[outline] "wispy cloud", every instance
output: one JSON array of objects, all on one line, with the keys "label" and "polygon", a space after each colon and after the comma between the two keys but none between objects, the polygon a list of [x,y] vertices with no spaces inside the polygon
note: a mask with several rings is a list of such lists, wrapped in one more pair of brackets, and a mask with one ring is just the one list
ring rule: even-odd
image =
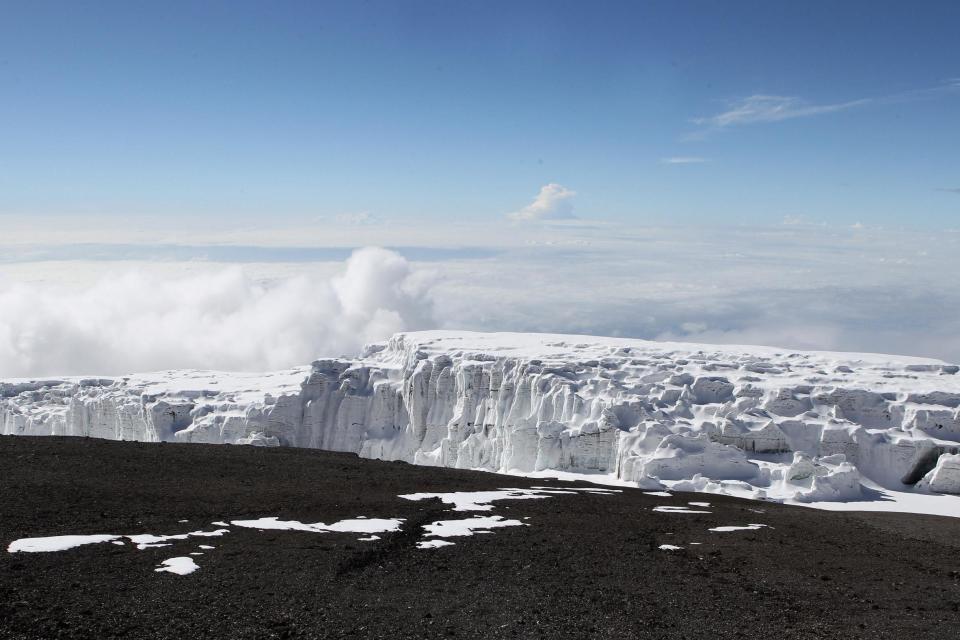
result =
[{"label": "wispy cloud", "polygon": [[703,163],[710,162],[710,160],[702,157],[682,156],[672,157],[661,158],[660,163],[670,165],[698,164]]},{"label": "wispy cloud", "polygon": [[937,191],[952,193],[960,195],[960,188],[938,188]]},{"label": "wispy cloud", "polygon": [[763,94],[756,94],[728,101],[726,110],[716,114],[692,119],[692,123],[714,129],[720,129],[758,123],[776,122],[793,119],[810,117],[850,110],[872,104],[877,104],[930,99],[946,94],[960,92],[960,78],[951,78],[936,86],[881,96],[838,102],[819,104],[810,102],[799,97]]},{"label": "wispy cloud", "polygon": [[797,97],[766,95],[752,95],[728,103],[728,110],[712,116],[692,119],[695,124],[720,128],[764,122],[773,122],[837,112],[864,105],[872,101],[870,98],[831,104],[811,104]]},{"label": "wispy cloud", "polygon": [[567,220],[577,218],[573,213],[573,199],[577,193],[557,183],[550,183],[542,187],[533,202],[516,212],[507,215],[515,221]]}]

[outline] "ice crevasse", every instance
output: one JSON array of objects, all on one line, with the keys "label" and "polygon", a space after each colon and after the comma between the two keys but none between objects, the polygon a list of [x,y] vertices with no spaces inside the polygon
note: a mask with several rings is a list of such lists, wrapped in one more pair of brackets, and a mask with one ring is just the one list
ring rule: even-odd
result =
[{"label": "ice crevasse", "polygon": [[92,436],[111,439],[295,446],[354,452],[360,456],[450,467],[526,473],[548,471],[600,474],[646,488],[709,491],[804,501],[847,500],[859,498],[863,481],[899,491],[960,493],[960,377],[957,366],[933,360],[885,355],[795,351],[766,347],[722,346],[565,335],[431,331],[395,334],[389,341],[368,346],[358,359],[321,359],[308,366],[264,375],[187,370],[104,378],[21,379],[0,381],[0,430],[3,434]]}]

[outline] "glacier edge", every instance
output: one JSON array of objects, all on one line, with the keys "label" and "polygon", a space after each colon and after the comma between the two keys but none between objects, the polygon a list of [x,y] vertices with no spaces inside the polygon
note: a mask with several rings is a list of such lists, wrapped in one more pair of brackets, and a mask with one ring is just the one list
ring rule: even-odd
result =
[{"label": "glacier edge", "polygon": [[0,433],[7,435],[71,435],[126,440],[195,442],[307,447],[352,452],[364,457],[511,473],[566,472],[604,475],[645,488],[708,491],[803,502],[858,500],[863,482],[904,492],[960,492],[960,407],[958,366],[926,359],[848,353],[802,352],[766,347],[719,346],[563,335],[428,331],[397,334],[386,342],[368,346],[358,359],[321,359],[309,366],[267,374],[173,371],[113,378],[70,378],[0,381]]}]

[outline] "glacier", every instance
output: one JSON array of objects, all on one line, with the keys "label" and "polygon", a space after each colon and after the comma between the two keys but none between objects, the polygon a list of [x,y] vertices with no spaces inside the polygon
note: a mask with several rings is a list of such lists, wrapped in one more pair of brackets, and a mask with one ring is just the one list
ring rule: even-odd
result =
[{"label": "glacier", "polygon": [[266,374],[182,370],[114,377],[76,377],[0,380],[0,434],[82,436],[122,440],[187,442],[306,447],[357,453],[362,457],[527,475],[589,474],[592,479],[656,490],[689,490],[804,503],[856,502],[875,489],[927,495],[960,493],[960,367],[935,360],[887,355],[796,351],[768,347],[707,345],[571,335],[426,331],[398,333],[386,342],[368,345],[358,358],[319,359],[310,365]]}]

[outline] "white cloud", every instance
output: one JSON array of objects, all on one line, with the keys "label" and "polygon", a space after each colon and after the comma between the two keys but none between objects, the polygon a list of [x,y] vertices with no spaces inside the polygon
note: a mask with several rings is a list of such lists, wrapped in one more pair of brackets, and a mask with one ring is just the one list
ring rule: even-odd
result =
[{"label": "white cloud", "polygon": [[0,376],[91,374],[113,374],[173,368],[265,370],[307,363],[318,357],[355,352],[366,342],[384,339],[394,332],[433,325],[429,275],[414,270],[404,258],[393,252],[377,248],[355,250],[338,275],[329,280],[302,275],[288,276],[270,284],[255,280],[243,267],[235,266],[188,276],[162,278],[145,271],[130,271],[100,279],[95,284],[70,287],[18,283],[0,289]]},{"label": "white cloud", "polygon": [[428,236],[445,246],[481,237],[493,253],[452,252],[430,257],[430,268],[444,275],[438,280],[394,253],[378,250],[359,251],[346,265],[329,260],[265,261],[227,268],[215,263],[169,260],[136,263],[86,260],[0,263],[0,376],[116,372],[174,367],[268,369],[306,363],[317,357],[356,352],[361,344],[403,328],[537,331],[772,345],[792,349],[806,348],[899,353],[960,361],[960,280],[960,233],[920,233],[866,226],[804,224],[768,227],[681,227],[666,229],[608,225],[511,226],[501,220],[498,227],[408,225],[411,237],[433,231],[443,236]]},{"label": "white cloud", "polygon": [[577,193],[557,183],[550,183],[542,187],[533,202],[517,212],[511,213],[508,217],[516,221],[567,220],[577,218],[573,213],[573,199]]},{"label": "white cloud", "polygon": [[684,156],[677,157],[672,157],[662,158],[660,161],[661,164],[676,165],[693,164],[697,164],[709,162],[709,159],[700,157]]},{"label": "white cloud", "polygon": [[536,252],[512,253],[493,261],[444,265],[445,280],[435,288],[438,320],[448,328],[556,332],[767,345],[796,349],[867,351],[927,356],[960,362],[960,283],[949,277],[960,270],[960,238],[949,234],[911,233],[900,230],[799,225],[773,228],[743,228],[612,229],[606,242],[596,240],[586,248],[540,246]]},{"label": "white cloud", "polygon": [[864,99],[832,104],[810,104],[796,97],[777,96],[757,94],[729,102],[727,111],[710,116],[692,119],[694,123],[719,128],[763,122],[774,122],[796,118],[806,117],[841,111],[869,103],[872,99]]},{"label": "white cloud", "polygon": [[936,86],[896,93],[878,97],[871,97],[841,102],[822,104],[811,103],[798,97],[762,94],[755,94],[729,101],[726,110],[710,116],[694,118],[693,123],[717,129],[756,123],[775,122],[798,118],[809,117],[838,112],[872,104],[884,104],[933,99],[957,92],[960,88],[960,79],[949,79]]}]

